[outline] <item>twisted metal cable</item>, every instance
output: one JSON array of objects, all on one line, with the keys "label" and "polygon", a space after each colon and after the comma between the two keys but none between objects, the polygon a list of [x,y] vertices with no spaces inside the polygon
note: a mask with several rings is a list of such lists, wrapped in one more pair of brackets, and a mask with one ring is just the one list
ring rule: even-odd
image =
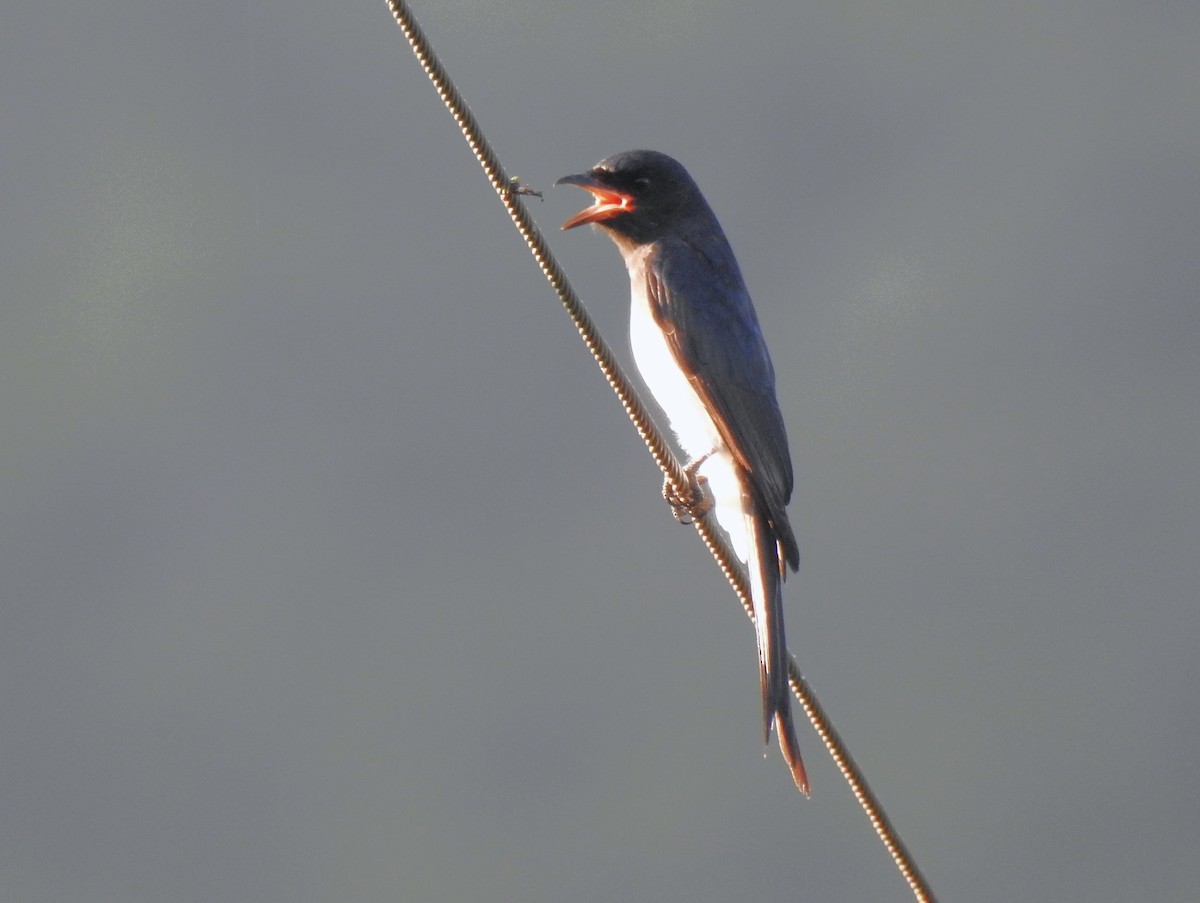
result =
[{"label": "twisted metal cable", "polygon": [[[387,0],[390,10],[435,89],[458,126],[537,263],[570,316],[581,337],[663,474],[680,497],[689,497],[691,489],[685,473],[620,366],[610,346],[605,342],[529,213],[466,102],[449,77],[405,0]],[[909,853],[796,663],[788,653],[789,685],[919,903],[936,903],[931,889]],[[752,620],[754,616],[746,570],[708,513],[694,520],[695,527]]]},{"label": "twisted metal cable", "polygon": [[580,335],[660,468],[684,498],[689,494],[687,477],[622,370],[610,346],[605,342],[533,220],[462,96],[450,79],[404,0],[388,0],[388,4],[397,23],[403,31],[421,65],[457,124],[538,264],[572,319]]}]

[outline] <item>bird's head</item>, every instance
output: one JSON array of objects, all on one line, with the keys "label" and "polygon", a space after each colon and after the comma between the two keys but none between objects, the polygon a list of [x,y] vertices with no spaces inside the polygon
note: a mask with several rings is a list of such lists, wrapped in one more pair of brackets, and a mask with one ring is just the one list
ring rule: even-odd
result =
[{"label": "bird's head", "polygon": [[696,215],[711,216],[709,208],[697,186],[684,167],[671,157],[655,151],[633,150],[607,157],[587,172],[563,177],[554,183],[575,185],[589,191],[595,198],[594,203],[562,223],[564,230],[586,223],[594,223],[612,234],[614,239],[623,238],[635,244],[653,241],[667,231],[678,228]]}]

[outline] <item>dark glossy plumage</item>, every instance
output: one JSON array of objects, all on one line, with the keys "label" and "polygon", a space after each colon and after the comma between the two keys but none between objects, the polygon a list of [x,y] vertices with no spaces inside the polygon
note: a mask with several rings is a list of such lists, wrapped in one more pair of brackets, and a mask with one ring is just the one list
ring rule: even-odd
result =
[{"label": "dark glossy plumage", "polygon": [[715,500],[714,514],[748,565],[757,632],[765,737],[775,723],[783,752],[797,785],[807,794],[807,780],[792,723],[781,585],[786,569],[798,567],[799,550],[785,510],[792,493],[793,475],[785,428],[776,398],[774,370],[751,300],[723,230],[695,182],[680,163],[662,153],[640,150],[610,156],[588,172],[562,178],[558,184],[573,184],[592,192],[596,203],[565,222],[564,229],[591,222],[606,232],[620,248],[630,275],[632,295],[631,332],[638,369],[668,417],[679,442],[708,481]]}]

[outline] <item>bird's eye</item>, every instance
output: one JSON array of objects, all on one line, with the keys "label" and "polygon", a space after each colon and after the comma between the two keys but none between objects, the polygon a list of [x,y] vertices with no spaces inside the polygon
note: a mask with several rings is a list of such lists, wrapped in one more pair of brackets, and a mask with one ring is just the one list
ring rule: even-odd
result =
[{"label": "bird's eye", "polygon": [[643,176],[636,179],[634,183],[635,187],[639,189],[645,189],[651,186],[651,178]]}]

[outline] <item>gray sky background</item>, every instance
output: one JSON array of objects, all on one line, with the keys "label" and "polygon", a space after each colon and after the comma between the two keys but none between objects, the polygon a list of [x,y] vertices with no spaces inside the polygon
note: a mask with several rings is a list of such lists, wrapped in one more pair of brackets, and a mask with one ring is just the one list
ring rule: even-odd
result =
[{"label": "gray sky background", "polygon": [[[12,5],[0,30],[0,424],[0,896],[6,901],[150,902],[903,900],[908,893],[810,729],[802,730],[815,795],[799,798],[775,749],[762,758],[753,631],[693,531],[673,525],[654,470],[382,3],[110,3]],[[604,331],[624,355],[628,282],[616,251],[602,236],[556,229],[587,197],[551,182],[622,149],[652,146],[681,158],[704,188],[737,251],[772,349],[798,477],[792,508],[804,562],[786,588],[790,645],[943,900],[1196,901],[1200,884],[1200,8],[1193,2],[712,2],[426,2],[416,12],[510,170],[548,193],[531,207]]]}]

